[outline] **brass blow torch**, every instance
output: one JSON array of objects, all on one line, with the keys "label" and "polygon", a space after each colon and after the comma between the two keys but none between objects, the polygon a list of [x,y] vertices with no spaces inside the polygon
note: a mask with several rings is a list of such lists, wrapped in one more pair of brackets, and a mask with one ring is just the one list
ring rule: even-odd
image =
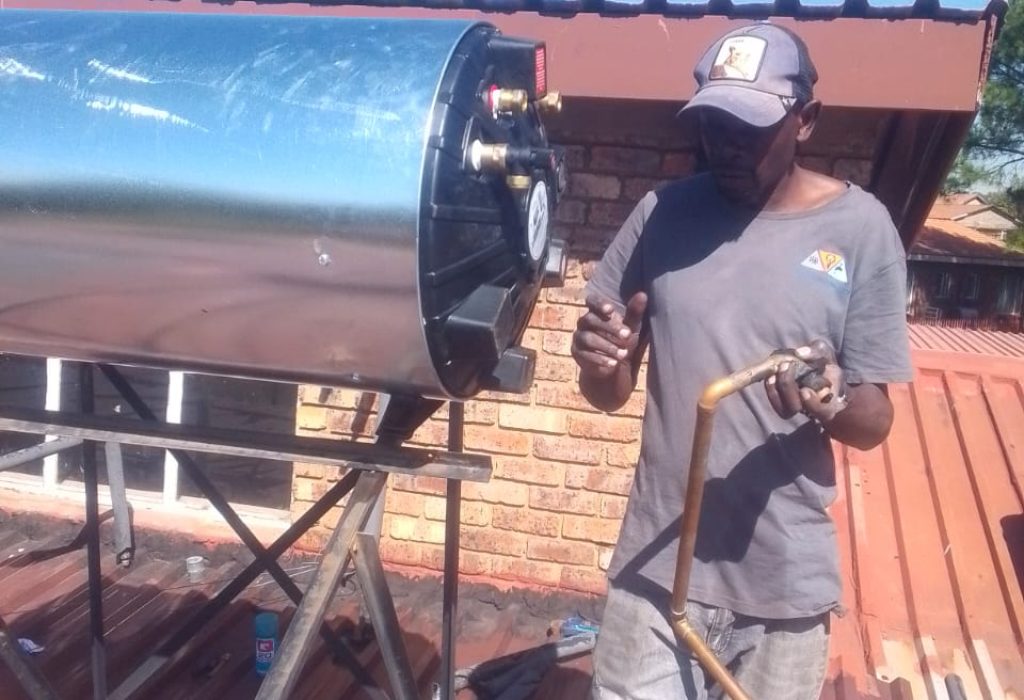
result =
[{"label": "brass blow torch", "polygon": [[749,696],[725,666],[714,654],[688,620],[686,609],[690,576],[694,554],[715,411],[719,401],[775,374],[786,364],[794,365],[797,384],[819,393],[830,390],[830,383],[823,377],[824,360],[805,362],[792,350],[780,350],[773,353],[765,360],[717,380],[708,385],[699,399],[687,488],[681,524],[681,531],[671,606],[670,621],[676,635],[690,650],[704,668],[732,700],[751,700]]}]

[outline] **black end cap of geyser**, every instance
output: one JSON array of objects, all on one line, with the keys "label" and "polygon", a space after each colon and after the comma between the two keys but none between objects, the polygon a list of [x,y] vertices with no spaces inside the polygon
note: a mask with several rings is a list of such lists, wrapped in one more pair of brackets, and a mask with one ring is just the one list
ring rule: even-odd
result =
[{"label": "black end cap of geyser", "polygon": [[498,362],[513,339],[515,320],[510,290],[492,285],[483,285],[474,290],[450,315],[445,323],[445,330],[451,357],[455,359],[469,359],[484,363]]},{"label": "black end cap of geyser", "polygon": [[533,383],[536,363],[536,352],[531,349],[520,347],[513,347],[505,350],[492,373],[484,382],[484,388],[492,391],[522,394],[528,392]]}]

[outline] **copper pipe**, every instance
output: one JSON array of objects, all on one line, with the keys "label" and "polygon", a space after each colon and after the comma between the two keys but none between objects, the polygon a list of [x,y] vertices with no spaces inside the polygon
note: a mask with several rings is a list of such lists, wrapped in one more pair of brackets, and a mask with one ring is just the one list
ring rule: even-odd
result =
[{"label": "copper pipe", "polygon": [[686,604],[704,488],[708,455],[711,441],[714,415],[717,404],[726,397],[777,373],[784,364],[801,361],[790,352],[782,351],[772,354],[768,359],[713,382],[705,390],[699,399],[687,488],[683,512],[676,573],[671,604],[671,624],[679,640],[685,644],[705,669],[732,700],[751,700],[735,679],[709,648],[687,619]]}]

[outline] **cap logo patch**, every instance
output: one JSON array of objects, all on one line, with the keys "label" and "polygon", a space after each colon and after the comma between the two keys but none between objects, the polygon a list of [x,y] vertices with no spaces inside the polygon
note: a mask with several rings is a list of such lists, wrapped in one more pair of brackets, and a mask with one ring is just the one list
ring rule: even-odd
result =
[{"label": "cap logo patch", "polygon": [[740,36],[727,39],[723,44],[714,62],[709,74],[709,80],[740,80],[750,82],[756,81],[761,67],[763,63],[768,43],[765,39],[753,36]]}]

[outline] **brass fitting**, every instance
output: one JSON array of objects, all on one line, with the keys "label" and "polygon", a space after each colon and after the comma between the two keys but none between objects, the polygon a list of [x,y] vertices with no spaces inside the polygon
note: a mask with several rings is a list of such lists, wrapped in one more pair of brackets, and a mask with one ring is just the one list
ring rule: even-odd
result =
[{"label": "brass fitting", "polygon": [[485,144],[477,140],[471,144],[469,158],[472,168],[477,172],[504,173],[507,169],[507,156],[508,148],[507,144]]},{"label": "brass fitting", "polygon": [[528,104],[528,94],[526,90],[516,89],[499,89],[491,90],[490,96],[491,106],[496,112],[503,113],[522,113],[526,111]]},{"label": "brass fitting", "polygon": [[509,187],[514,190],[526,190],[530,188],[532,184],[532,179],[526,175],[512,174],[514,175],[507,175],[506,182]]},{"label": "brass fitting", "polygon": [[562,110],[562,98],[559,92],[553,91],[548,93],[537,101],[537,106],[542,112],[554,114],[559,114]]}]

